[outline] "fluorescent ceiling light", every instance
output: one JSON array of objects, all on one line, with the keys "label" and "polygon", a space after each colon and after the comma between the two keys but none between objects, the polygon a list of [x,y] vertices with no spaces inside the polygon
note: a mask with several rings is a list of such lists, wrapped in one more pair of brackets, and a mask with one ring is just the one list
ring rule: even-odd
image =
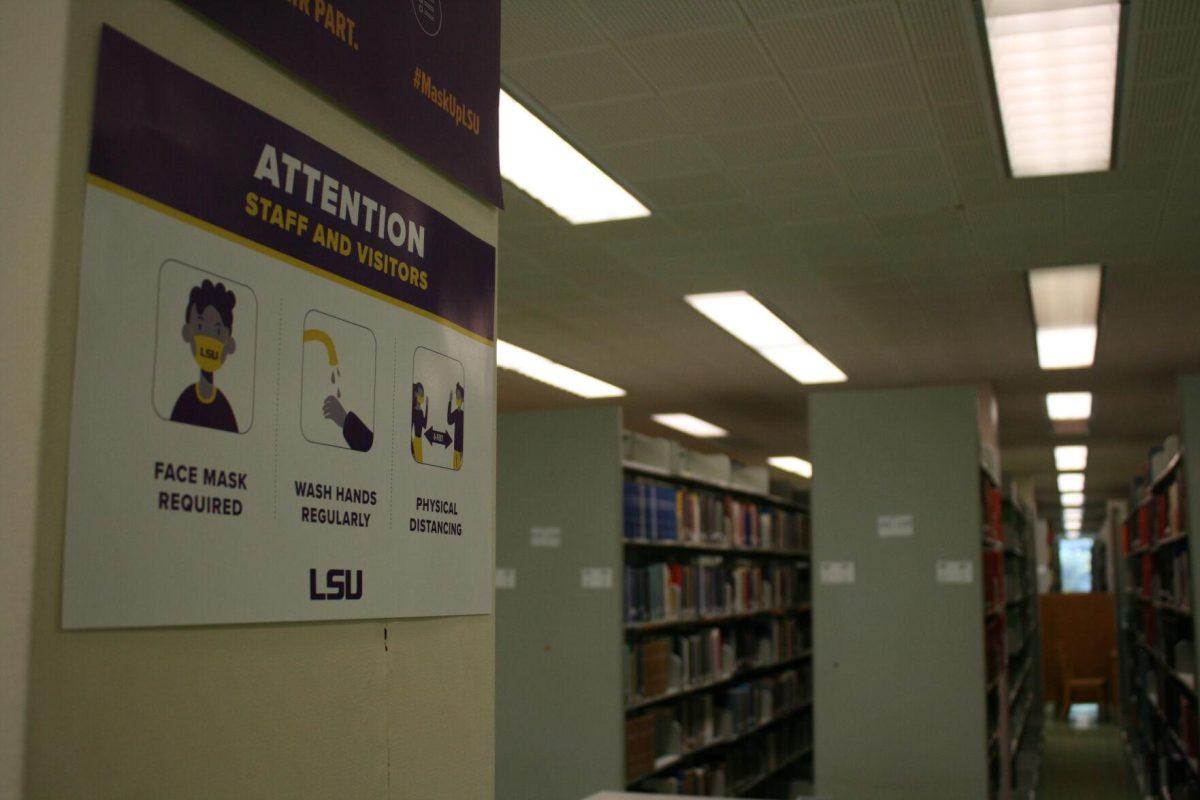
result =
[{"label": "fluorescent ceiling light", "polygon": [[1077,532],[1082,530],[1082,520],[1078,520],[1068,521],[1064,520],[1063,526],[1065,530]]},{"label": "fluorescent ceiling light", "polygon": [[726,292],[688,295],[684,298],[690,305],[713,322],[744,343],[791,377],[802,384],[813,384],[843,382],[847,380],[845,373],[754,297],[745,291]]},{"label": "fluorescent ceiling light", "polygon": [[1028,283],[1033,309],[1039,365],[1046,370],[1089,367],[1094,363],[1102,277],[1102,269],[1099,264],[1032,269],[1028,273]]},{"label": "fluorescent ceiling light", "polygon": [[1079,530],[1075,530],[1067,529],[1066,532],[1066,537],[1069,539],[1079,539],[1081,534]]},{"label": "fluorescent ceiling light", "polygon": [[498,340],[496,347],[497,366],[520,374],[582,397],[591,399],[623,396],[627,393],[621,388],[592,377],[502,340]]},{"label": "fluorescent ceiling light", "polygon": [[506,92],[501,90],[499,105],[499,157],[502,176],[541,202],[573,224],[591,223],[649,216],[650,211],[631,194]]},{"label": "fluorescent ceiling light", "polygon": [[1046,398],[1047,412],[1051,420],[1085,420],[1091,417],[1092,401],[1092,394],[1088,392],[1060,392],[1056,393],[1047,393]]},{"label": "fluorescent ceiling light", "polygon": [[988,45],[1009,162],[1014,178],[1111,170],[1120,26],[1120,3],[1113,0],[984,0]]},{"label": "fluorescent ceiling light", "polygon": [[1066,521],[1077,520],[1082,521],[1083,516],[1083,512],[1082,508],[1067,508],[1063,510],[1063,520]]},{"label": "fluorescent ceiling light", "polygon": [[1070,492],[1060,494],[1060,503],[1065,508],[1078,508],[1083,506],[1084,502],[1084,494],[1081,492]]},{"label": "fluorescent ceiling light", "polygon": [[1064,445],[1054,447],[1055,466],[1058,471],[1081,471],[1087,468],[1088,449],[1086,445]]},{"label": "fluorescent ceiling light", "polygon": [[768,464],[779,469],[794,473],[805,478],[811,478],[813,473],[812,465],[809,461],[793,456],[776,456],[767,458]]},{"label": "fluorescent ceiling light", "polygon": [[1057,476],[1057,483],[1060,493],[1068,493],[1083,492],[1085,484],[1085,477],[1083,473],[1078,472],[1072,473],[1062,473]]},{"label": "fluorescent ceiling light", "polygon": [[717,438],[727,436],[729,432],[724,429],[689,414],[683,413],[652,414],[652,419],[658,423],[698,438]]}]

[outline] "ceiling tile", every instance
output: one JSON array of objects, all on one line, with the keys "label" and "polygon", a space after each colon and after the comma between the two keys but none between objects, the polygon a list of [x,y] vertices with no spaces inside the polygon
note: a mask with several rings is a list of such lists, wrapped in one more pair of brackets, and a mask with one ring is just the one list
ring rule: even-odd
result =
[{"label": "ceiling tile", "polygon": [[974,29],[969,26],[968,7],[958,0],[901,0],[900,11],[914,51],[918,57],[931,55],[963,52],[967,45],[967,37],[976,35]]},{"label": "ceiling tile", "polygon": [[744,128],[796,120],[795,105],[783,84],[777,78],[752,82],[703,87],[674,92],[663,96],[664,103],[694,130],[702,132],[725,129]]},{"label": "ceiling tile", "polygon": [[1197,28],[1169,27],[1145,33],[1139,40],[1133,75],[1138,82],[1169,80],[1186,80],[1193,74],[1197,64],[1197,56],[1200,49],[1200,32]]},{"label": "ceiling tile", "polygon": [[503,63],[519,59],[543,57],[548,55],[604,45],[604,39],[573,5],[556,0],[503,0],[501,19],[501,58]]},{"label": "ceiling tile", "polygon": [[891,62],[813,72],[785,72],[802,109],[812,117],[836,117],[925,107],[924,93],[909,62]]},{"label": "ceiling tile", "polygon": [[859,187],[908,181],[926,181],[932,179],[949,179],[939,150],[928,148],[840,156],[835,160],[851,187]]},{"label": "ceiling tile", "polygon": [[729,30],[704,31],[646,41],[622,43],[620,47],[638,71],[655,87],[665,91],[713,84],[738,82],[775,76],[774,68],[750,29],[740,28]]},{"label": "ceiling tile", "polygon": [[982,78],[978,75],[973,62],[965,53],[921,58],[916,61],[918,73],[929,95],[930,103],[935,106],[942,105],[980,104],[985,97],[990,105],[991,93]]},{"label": "ceiling tile", "polygon": [[874,62],[900,61],[908,58],[904,34],[894,8],[887,3],[848,7],[830,12],[761,22],[757,25],[764,42],[787,74],[834,67],[842,67]]},{"label": "ceiling tile", "polygon": [[808,125],[801,123],[791,123],[709,132],[700,137],[723,163],[731,167],[791,160],[816,155],[821,152],[821,146]]},{"label": "ceiling tile", "polygon": [[745,186],[751,197],[775,195],[793,195],[809,191],[822,194],[834,191],[843,186],[843,182],[834,163],[824,155],[785,162],[759,164],[730,171],[730,177]]},{"label": "ceiling tile", "polygon": [[734,0],[652,0],[602,0],[588,5],[595,22],[618,42],[715,28],[743,25],[743,20]]},{"label": "ceiling tile", "polygon": [[577,102],[583,97],[592,102],[636,95],[648,95],[651,90],[611,49],[602,48],[510,63],[503,70],[506,86],[510,81],[541,104],[554,109]]},{"label": "ceiling tile", "polygon": [[688,174],[638,182],[638,189],[656,207],[670,208],[723,201],[733,198],[741,198],[744,193],[742,188],[732,182],[722,173],[711,172]]},{"label": "ceiling tile", "polygon": [[660,138],[678,134],[681,125],[656,97],[634,97],[566,107],[558,110],[558,116],[567,127],[574,140],[590,148],[600,148],[621,143]]},{"label": "ceiling tile", "polygon": [[716,166],[716,162],[699,142],[691,136],[673,136],[621,144],[597,149],[597,156],[604,166],[617,177],[634,181],[645,178],[658,178],[711,170]]},{"label": "ceiling tile", "polygon": [[913,110],[834,119],[814,120],[814,126],[820,138],[831,153],[840,154],[923,147],[936,139],[928,111]]}]

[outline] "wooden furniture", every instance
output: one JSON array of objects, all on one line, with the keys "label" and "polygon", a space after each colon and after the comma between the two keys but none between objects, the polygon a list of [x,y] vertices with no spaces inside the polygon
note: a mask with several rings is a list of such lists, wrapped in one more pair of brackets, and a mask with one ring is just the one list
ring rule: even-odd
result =
[{"label": "wooden furniture", "polygon": [[1057,653],[1062,685],[1059,713],[1062,719],[1066,719],[1073,702],[1079,699],[1095,700],[1099,706],[1102,720],[1107,717],[1108,699],[1108,678],[1103,676],[1091,677],[1079,676],[1074,671],[1064,642],[1059,641],[1057,645]]}]

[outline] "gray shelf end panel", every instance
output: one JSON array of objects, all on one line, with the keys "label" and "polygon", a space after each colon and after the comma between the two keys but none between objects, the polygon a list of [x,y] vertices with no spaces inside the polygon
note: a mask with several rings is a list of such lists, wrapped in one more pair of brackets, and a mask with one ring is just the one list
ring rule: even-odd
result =
[{"label": "gray shelf end panel", "polygon": [[[498,417],[497,571],[502,584],[515,577],[513,588],[496,588],[496,797],[500,800],[556,800],[585,797],[600,790],[623,788],[624,726],[621,678],[622,619],[621,414],[617,406],[567,411],[506,413]],[[611,584],[603,586],[606,569]]]},{"label": "gray shelf end panel", "polygon": [[[982,545],[979,390],[972,386],[894,390],[821,392],[810,396],[810,438],[814,475],[812,488],[815,723],[815,775],[817,794],[832,797],[919,797],[925,800],[986,799],[988,777]],[[970,582],[958,568],[939,582],[937,564],[945,559],[970,564]],[[845,567],[824,573],[831,562],[854,565],[852,583]],[[911,517],[911,525],[894,525],[879,518]]]}]

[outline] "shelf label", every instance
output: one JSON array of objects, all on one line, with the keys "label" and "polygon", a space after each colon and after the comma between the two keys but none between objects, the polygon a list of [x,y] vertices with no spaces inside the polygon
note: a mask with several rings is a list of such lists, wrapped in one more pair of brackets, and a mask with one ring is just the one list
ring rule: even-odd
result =
[{"label": "shelf label", "polygon": [[936,579],[938,583],[949,584],[969,584],[973,582],[973,563],[968,560],[943,560],[936,561]]},{"label": "shelf label", "polygon": [[901,515],[881,515],[877,517],[877,535],[881,538],[910,537],[914,534],[913,516],[909,514]]},{"label": "shelf label", "polygon": [[516,569],[511,567],[497,567],[495,571],[495,587],[497,590],[504,589],[515,589],[517,580]]},{"label": "shelf label", "polygon": [[820,565],[820,583],[825,584],[854,584],[856,579],[855,570],[855,561],[823,561]]},{"label": "shelf label", "polygon": [[531,537],[530,542],[532,547],[551,547],[556,548],[561,547],[561,543],[562,533],[561,528],[549,526],[531,527]]},{"label": "shelf label", "polygon": [[585,589],[600,589],[604,590],[613,588],[613,572],[611,568],[605,567],[585,567],[581,569],[581,587]]}]

